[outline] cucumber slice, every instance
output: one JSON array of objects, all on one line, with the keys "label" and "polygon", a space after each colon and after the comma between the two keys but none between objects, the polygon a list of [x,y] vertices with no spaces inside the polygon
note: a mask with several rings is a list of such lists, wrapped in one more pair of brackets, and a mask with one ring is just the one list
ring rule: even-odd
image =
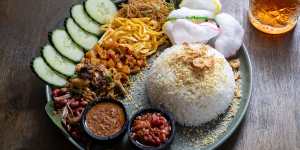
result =
[{"label": "cucumber slice", "polygon": [[88,16],[84,10],[84,7],[80,4],[76,4],[78,5],[74,5],[71,9],[71,15],[75,22],[83,29],[88,32],[97,35],[99,35],[104,32],[101,29],[101,25],[94,21]]},{"label": "cucumber slice", "polygon": [[73,63],[69,60],[60,55],[51,45],[47,44],[47,45],[43,47],[42,51],[42,55],[47,64],[53,69],[58,72],[62,74],[67,76],[71,76],[74,75],[75,71],[75,64]]},{"label": "cucumber slice", "polygon": [[53,31],[51,36],[51,40],[54,46],[59,53],[69,59],[75,62],[79,62],[84,55],[83,49],[79,47],[79,46],[74,43],[65,30],[60,29],[56,29],[58,30]]},{"label": "cucumber slice", "polygon": [[42,57],[38,57],[34,59],[33,58],[32,65],[33,70],[40,79],[47,83],[51,85],[60,87],[64,86],[67,82],[66,78],[63,76],[57,73],[50,68],[43,59]]},{"label": "cucumber slice", "polygon": [[96,21],[101,24],[106,24],[111,22],[115,16],[117,12],[117,9],[115,5],[112,1],[108,0],[87,0],[85,3],[85,7],[86,11],[91,18],[92,18]]},{"label": "cucumber slice", "polygon": [[83,30],[76,24],[72,18],[68,18],[66,22],[66,28],[69,34],[73,40],[75,42],[79,45],[86,50],[89,50],[93,48],[96,44],[99,38]]}]

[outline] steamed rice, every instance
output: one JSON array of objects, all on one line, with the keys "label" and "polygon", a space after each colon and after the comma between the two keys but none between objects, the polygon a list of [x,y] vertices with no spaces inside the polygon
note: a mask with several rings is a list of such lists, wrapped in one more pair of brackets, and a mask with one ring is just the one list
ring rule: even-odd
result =
[{"label": "steamed rice", "polygon": [[[172,113],[179,124],[187,126],[198,126],[215,118],[220,114],[225,112],[233,98],[235,85],[234,76],[232,69],[223,55],[214,49],[206,45],[198,44],[192,45],[180,45],[176,45],[165,50],[156,60],[150,70],[150,73],[146,81],[146,87],[148,96],[152,105],[166,110]],[[207,68],[196,68],[189,64],[190,61],[195,62],[190,59],[181,59],[181,57],[186,58],[191,52],[196,54],[205,52],[205,55],[201,56],[204,59],[210,58],[213,62],[213,66],[203,66]]]}]

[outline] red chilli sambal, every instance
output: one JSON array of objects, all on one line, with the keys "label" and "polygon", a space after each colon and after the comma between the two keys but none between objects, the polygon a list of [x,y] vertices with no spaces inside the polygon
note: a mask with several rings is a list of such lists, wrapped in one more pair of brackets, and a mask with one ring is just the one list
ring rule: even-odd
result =
[{"label": "red chilli sambal", "polygon": [[131,135],[133,139],[145,145],[152,146],[158,146],[166,142],[170,136],[171,132],[171,126],[167,119],[159,113],[147,113],[140,116],[136,117],[131,128],[133,130],[132,131]]}]

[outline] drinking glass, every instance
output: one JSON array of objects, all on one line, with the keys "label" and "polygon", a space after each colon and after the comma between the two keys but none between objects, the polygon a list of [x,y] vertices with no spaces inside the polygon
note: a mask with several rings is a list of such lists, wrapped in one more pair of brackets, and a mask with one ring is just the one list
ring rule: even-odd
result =
[{"label": "drinking glass", "polygon": [[300,5],[300,0],[250,0],[249,17],[251,23],[254,27],[263,32],[270,34],[280,34],[285,33],[291,30],[296,26],[299,13]]}]

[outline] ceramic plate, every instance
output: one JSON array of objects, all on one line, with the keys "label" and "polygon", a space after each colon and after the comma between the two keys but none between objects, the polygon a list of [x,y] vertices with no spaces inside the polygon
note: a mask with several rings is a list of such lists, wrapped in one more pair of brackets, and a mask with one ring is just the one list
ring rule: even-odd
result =
[{"label": "ceramic plate", "polygon": [[[250,59],[247,50],[244,44],[239,51],[237,56],[240,60],[241,64],[240,68],[241,78],[240,82],[241,88],[241,92],[242,98],[233,100],[233,101],[226,113],[222,114],[217,118],[199,127],[195,128],[190,128],[184,127],[177,125],[176,130],[176,135],[173,143],[170,149],[173,150],[196,150],[213,149],[221,145],[234,131],[238,126],[243,118],[245,114],[250,100],[252,84],[252,71]],[[149,68],[147,68],[139,74],[135,75],[131,78],[132,84],[129,89],[129,96],[125,98],[120,100],[124,103],[128,111],[129,116],[131,116],[137,111],[141,109],[149,106],[147,97],[145,91],[144,81],[144,77],[148,75]],[[48,115],[55,125],[59,128],[69,141],[73,144],[79,149],[84,149],[85,146],[74,140],[62,126],[60,116],[54,114],[53,110],[53,102],[51,96],[51,91],[50,86],[46,85],[47,102],[45,109]],[[117,144],[111,149],[131,149],[128,145],[126,135],[125,138]],[[149,61],[150,66],[159,54],[155,55]]]}]

